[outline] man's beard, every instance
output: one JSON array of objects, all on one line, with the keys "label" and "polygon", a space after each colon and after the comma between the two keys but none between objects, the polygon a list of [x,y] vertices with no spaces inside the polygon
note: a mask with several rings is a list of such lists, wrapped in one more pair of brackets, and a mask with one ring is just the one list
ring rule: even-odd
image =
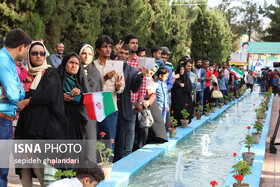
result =
[{"label": "man's beard", "polygon": [[118,58],[119,61],[124,61],[122,62],[127,63],[128,58],[127,60],[127,58],[119,57]]},{"label": "man's beard", "polygon": [[63,54],[64,51],[59,51],[56,53],[60,54]]},{"label": "man's beard", "polygon": [[196,65],[196,68],[200,69],[202,66],[203,65]]}]

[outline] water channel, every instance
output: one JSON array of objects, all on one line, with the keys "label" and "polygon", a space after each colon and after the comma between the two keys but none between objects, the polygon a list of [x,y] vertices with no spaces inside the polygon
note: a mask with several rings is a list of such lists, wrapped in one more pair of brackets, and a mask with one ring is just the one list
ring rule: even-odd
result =
[{"label": "water channel", "polygon": [[[233,156],[234,152],[239,153],[246,135],[248,131],[246,127],[254,123],[255,117],[255,113],[254,109],[259,105],[264,96],[253,94],[247,96],[242,100],[236,103],[215,119],[206,123],[197,129],[196,129],[194,134],[190,134],[177,144],[176,148],[161,155],[150,163],[145,167],[134,175],[127,184],[121,185],[134,187],[141,186],[153,186],[162,187],[171,186],[169,187],[178,186],[191,187],[210,186],[210,181],[215,180],[218,182],[219,186],[222,186],[235,160]],[[179,152],[182,152],[182,159],[180,162],[182,166],[176,167]],[[178,174],[181,181],[174,181],[178,180]]]}]

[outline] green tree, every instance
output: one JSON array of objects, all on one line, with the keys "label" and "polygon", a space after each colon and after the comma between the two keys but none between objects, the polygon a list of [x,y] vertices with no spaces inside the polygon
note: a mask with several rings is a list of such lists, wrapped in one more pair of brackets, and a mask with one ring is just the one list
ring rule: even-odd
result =
[{"label": "green tree", "polygon": [[272,5],[271,5],[266,9],[265,16],[269,17],[271,19],[270,26],[264,31],[265,35],[262,39],[265,41],[272,42],[280,42],[280,37],[279,33],[280,27],[280,0],[276,0],[276,6]]},{"label": "green tree", "polygon": [[15,8],[13,4],[6,4],[5,2],[1,2],[3,3],[0,3],[0,21],[1,19],[0,26],[0,44],[1,48],[3,46],[2,39],[11,29],[15,28],[20,27],[21,23],[22,23],[24,18],[23,15],[17,12],[16,12]]},{"label": "green tree", "polygon": [[103,2],[102,0],[96,1],[79,0],[74,2],[74,6],[71,12],[71,20],[72,20],[67,27],[67,35],[65,35],[64,44],[67,46],[66,51],[68,52],[73,51],[78,53],[80,47],[82,43],[88,43],[94,46],[95,42],[95,41],[102,32],[100,13],[102,8]]},{"label": "green tree", "polygon": [[150,17],[149,26],[151,30],[151,36],[149,40],[148,41],[148,47],[151,47],[155,45],[162,46],[166,46],[170,48],[171,47],[172,33],[172,21],[171,8],[169,5],[169,0],[150,0],[151,8],[152,6],[152,11]]},{"label": "green tree", "polygon": [[228,61],[229,59],[231,49],[232,41],[231,37],[232,35],[226,20],[222,15],[220,11],[208,10],[205,5],[201,5],[203,6],[199,6],[200,10],[196,20],[192,23],[191,28],[192,36],[191,53],[191,57],[194,59],[200,58],[204,59],[208,59],[212,63],[216,62],[220,64],[224,61]]},{"label": "green tree", "polygon": [[251,41],[252,35],[255,30],[257,33],[262,31],[260,25],[259,11],[259,7],[257,3],[247,0],[244,1],[242,1],[242,5],[241,12],[243,13],[243,17],[241,21],[241,24],[246,25],[246,31],[248,35],[248,41]]},{"label": "green tree", "polygon": [[[191,38],[190,35],[190,26],[191,24],[195,19],[198,13],[196,8],[192,6],[188,6],[187,4],[183,3],[180,1],[174,1],[172,5],[172,35],[171,46],[170,51],[171,49],[172,53],[170,56],[169,61],[173,63],[176,66],[178,63],[179,59],[183,57],[184,56],[189,55],[190,51]],[[191,3],[195,3],[195,1],[191,1]]]}]

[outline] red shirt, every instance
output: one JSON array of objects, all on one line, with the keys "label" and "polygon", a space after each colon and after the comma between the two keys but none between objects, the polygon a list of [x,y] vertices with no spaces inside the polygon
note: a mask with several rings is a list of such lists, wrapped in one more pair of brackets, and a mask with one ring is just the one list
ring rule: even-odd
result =
[{"label": "red shirt", "polygon": [[[146,96],[147,78],[146,75],[144,75],[141,86],[138,92],[137,93],[133,93],[131,90],[131,100],[133,104],[135,101],[142,102],[144,101],[144,97]],[[128,61],[128,63],[129,65],[134,67],[138,69],[139,71],[140,69],[138,67],[139,59],[138,61],[138,57],[136,54],[132,59]]]},{"label": "red shirt", "polygon": [[[208,77],[212,77],[213,73],[209,70],[207,68],[206,73],[206,79]],[[205,85],[206,87],[210,87],[210,81],[205,81]]]}]

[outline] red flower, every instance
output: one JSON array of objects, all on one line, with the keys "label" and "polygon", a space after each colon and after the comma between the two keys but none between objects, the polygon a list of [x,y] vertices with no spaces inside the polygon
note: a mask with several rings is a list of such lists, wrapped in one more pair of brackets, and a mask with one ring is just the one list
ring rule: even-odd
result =
[{"label": "red flower", "polygon": [[265,102],[266,105],[269,103]]},{"label": "red flower", "polygon": [[263,110],[263,113],[265,113],[265,110]]},{"label": "red flower", "polygon": [[214,187],[219,184],[214,180],[215,181],[211,181],[210,183],[212,186],[213,187]]},{"label": "red flower", "polygon": [[75,165],[76,164],[76,160],[75,159],[71,159],[70,161],[70,165]]},{"label": "red flower", "polygon": [[265,123],[265,121],[261,121],[264,123]]},{"label": "red flower", "polygon": [[[208,102],[208,100],[205,101]],[[213,181],[212,180],[212,182],[213,182]]]},{"label": "red flower", "polygon": [[249,126],[247,126],[247,129],[250,130],[252,128]]},{"label": "red flower", "polygon": [[53,158],[50,162],[50,165],[55,165],[56,162]]},{"label": "red flower", "polygon": [[110,139],[111,142],[114,143],[114,139]]},{"label": "red flower", "polygon": [[185,106],[188,106],[188,103],[185,103]]},{"label": "red flower", "polygon": [[235,158],[237,155],[237,153],[234,152],[233,155]]},{"label": "red flower", "polygon": [[173,124],[170,122],[169,125],[170,126]]},{"label": "red flower", "polygon": [[102,138],[107,134],[104,132],[100,132],[99,136],[100,135]]},{"label": "red flower", "polygon": [[252,105],[255,106],[255,104]]},{"label": "red flower", "polygon": [[243,176],[238,174],[234,175],[234,178],[239,181],[242,181],[243,180]]},{"label": "red flower", "polygon": [[264,101],[264,99],[261,100]]},{"label": "red flower", "polygon": [[198,100],[197,105],[199,105],[200,101],[199,102]]},{"label": "red flower", "polygon": [[171,114],[175,113],[173,112],[175,111],[171,111]]}]

